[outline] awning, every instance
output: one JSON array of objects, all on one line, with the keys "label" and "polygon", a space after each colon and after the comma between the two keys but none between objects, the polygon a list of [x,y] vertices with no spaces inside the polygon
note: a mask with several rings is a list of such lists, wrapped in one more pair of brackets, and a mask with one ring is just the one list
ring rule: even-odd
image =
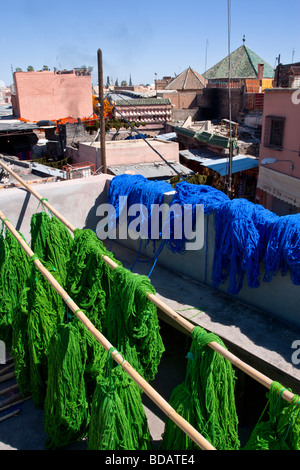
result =
[{"label": "awning", "polygon": [[257,188],[259,188],[277,198],[297,207],[300,207],[300,179],[278,172],[262,166],[260,166],[257,184]]},{"label": "awning", "polygon": [[[239,155],[232,158],[232,173],[235,173],[258,167],[258,160],[254,157]],[[225,158],[222,158],[210,160],[205,161],[201,162],[201,165],[209,168],[217,172],[223,176],[227,175],[229,171],[229,157]]]}]

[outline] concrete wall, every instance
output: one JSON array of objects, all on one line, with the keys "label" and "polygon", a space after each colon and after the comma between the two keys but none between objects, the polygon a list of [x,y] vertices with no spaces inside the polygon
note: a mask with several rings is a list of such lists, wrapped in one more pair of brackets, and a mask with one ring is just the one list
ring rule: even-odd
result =
[{"label": "concrete wall", "polygon": [[[34,188],[42,197],[46,197],[51,204],[70,222],[77,228],[88,228],[96,231],[97,226],[101,225],[101,217],[97,215],[97,208],[106,202],[109,181],[112,177],[108,175],[101,175],[83,179],[42,184],[35,184]],[[250,289],[244,281],[244,286],[236,298],[269,314],[289,324],[300,326],[299,303],[299,291],[300,287],[295,285],[291,281],[288,273],[284,278],[279,273],[270,283],[262,282],[260,287],[256,289]],[[164,248],[158,259],[158,264],[185,276],[212,287],[212,272],[215,234],[214,230],[213,215],[204,218],[204,246],[197,251],[188,251],[184,255],[172,254],[170,250]],[[3,213],[24,236],[26,240],[30,242],[30,218],[37,210],[39,204],[36,198],[23,188],[0,189],[0,206]],[[118,240],[121,244],[138,252],[140,240]],[[146,249],[143,243],[141,253],[153,257],[153,249],[150,243]],[[227,294],[227,284],[221,286],[220,290]],[[253,328],[259,328],[259,324],[253,324]],[[153,264],[149,263],[149,272]],[[263,274],[263,265],[260,270]],[[236,312],[232,311],[233,318]],[[170,197],[165,199],[167,203]]]},{"label": "concrete wall", "polygon": [[[249,288],[245,277],[243,287],[239,293],[235,298],[261,310],[273,317],[279,319],[287,324],[300,326],[300,313],[299,309],[300,287],[293,284],[288,273],[284,278],[280,273],[273,277],[272,282],[264,282],[261,280],[260,288]],[[212,273],[215,245],[215,235],[213,215],[204,217],[204,243],[202,249],[195,251],[187,251],[184,255],[180,254],[173,254],[169,249],[164,248],[158,259],[158,264],[166,268],[192,279],[212,287]],[[140,248],[140,239],[136,240],[129,239],[123,240],[118,240],[120,244],[138,252]],[[153,259],[154,253],[152,244],[150,242],[146,248],[144,243],[142,243],[141,254]],[[225,284],[219,287],[220,291],[232,297],[227,291],[228,285],[227,281]],[[263,264],[261,263],[260,270],[262,279],[264,274]],[[149,273],[153,264],[149,261]],[[165,202],[170,201],[170,196],[165,198]],[[253,328],[259,327],[259,325],[254,324]],[[155,246],[159,247],[159,240]],[[233,318],[235,313],[233,310],[232,314]]]},{"label": "concrete wall", "polygon": [[91,86],[91,76],[78,76],[74,73],[61,74],[49,71],[41,72],[15,72],[14,77],[16,91],[16,95],[13,104],[20,118],[35,122],[41,120],[54,120],[63,119],[67,117],[80,118],[87,118],[93,114]]},{"label": "concrete wall", "polygon": [[[118,165],[123,165],[158,162],[162,162],[162,160],[143,140],[139,139],[140,140],[117,141],[110,141],[106,142],[106,158],[107,166]],[[80,163],[88,161],[94,163],[98,169],[102,164],[100,145],[99,141],[92,144],[88,143],[79,143],[79,147],[78,150],[68,147],[68,154],[72,156],[74,163]],[[179,162],[179,146],[177,142],[163,142],[153,139],[148,139],[148,140],[152,147],[156,150],[168,161],[175,161]]]},{"label": "concrete wall", "polygon": [[[47,198],[49,203],[73,225],[77,228],[90,228],[95,227],[96,207],[106,201],[107,193],[107,182],[112,178],[108,175],[99,175],[86,178],[65,181],[36,184],[32,186],[41,196]],[[25,189],[21,187],[0,190],[0,207],[6,218],[8,218],[15,228],[21,232],[25,238],[27,242],[30,242],[30,220],[32,215],[38,210],[40,211],[39,201]]]}]

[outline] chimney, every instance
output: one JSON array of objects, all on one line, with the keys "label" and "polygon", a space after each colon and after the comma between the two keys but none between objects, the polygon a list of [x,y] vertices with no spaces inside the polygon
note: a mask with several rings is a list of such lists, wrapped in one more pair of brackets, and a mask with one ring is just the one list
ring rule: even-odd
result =
[{"label": "chimney", "polygon": [[259,63],[258,65],[258,69],[257,78],[258,80],[262,80],[263,78],[264,69],[264,65],[263,63]]}]

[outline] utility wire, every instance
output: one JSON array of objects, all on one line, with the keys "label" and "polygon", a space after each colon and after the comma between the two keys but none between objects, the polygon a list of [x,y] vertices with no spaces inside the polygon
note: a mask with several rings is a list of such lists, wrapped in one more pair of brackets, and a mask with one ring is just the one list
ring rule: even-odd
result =
[{"label": "utility wire", "polygon": [[230,132],[229,163],[228,190],[229,196],[231,199],[232,193],[232,133],[231,110],[231,61],[230,52],[231,48],[230,44],[231,26],[231,0],[227,0],[228,10],[228,90],[229,112],[229,126]]},{"label": "utility wire", "polygon": [[[183,175],[179,172],[172,166],[170,162],[169,162],[158,152],[138,130],[134,128],[134,127],[122,114],[116,107],[112,102],[111,104],[113,108],[122,118],[131,128],[131,129],[135,131],[157,155],[175,172],[182,180],[186,180],[186,176]],[[131,103],[127,100],[117,93],[114,93],[126,102],[131,105]]]}]

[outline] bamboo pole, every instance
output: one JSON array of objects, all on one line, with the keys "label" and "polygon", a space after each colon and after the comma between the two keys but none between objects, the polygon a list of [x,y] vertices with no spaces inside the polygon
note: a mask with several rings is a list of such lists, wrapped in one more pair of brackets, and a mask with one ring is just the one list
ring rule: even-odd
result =
[{"label": "bamboo pole", "polygon": [[33,397],[31,396],[27,396],[26,398],[15,401],[10,403],[10,404],[0,407],[0,412],[1,412],[13,407],[14,406],[21,404],[31,399]]},{"label": "bamboo pole", "polygon": [[9,365],[0,370],[0,375],[2,375],[6,372],[14,367],[14,364],[13,363]]},{"label": "bamboo pole", "polygon": [[[147,382],[122,356],[104,336],[99,332],[74,301],[70,298],[68,294],[38,259],[34,258],[33,262],[42,274],[62,298],[65,302],[68,301],[68,306],[76,316],[104,348],[108,351],[112,351],[112,357],[128,374],[160,409],[176,424],[203,450],[216,450],[207,440],[173,409],[166,400],[163,399]],[[24,240],[18,233],[8,219],[5,218],[1,210],[0,212],[0,218],[18,241],[19,243],[30,258],[34,257],[34,253]]]},{"label": "bamboo pole", "polygon": [[12,397],[7,398],[1,402],[0,401],[1,408],[8,405],[12,406],[16,401],[22,398],[21,392],[17,394],[10,396]]},{"label": "bamboo pole", "polygon": [[15,377],[15,372],[11,372],[11,373],[6,374],[0,377],[0,383],[4,382],[10,379]]},{"label": "bamboo pole", "polygon": [[[235,366],[261,384],[269,389],[273,381],[269,378],[244,362],[216,342],[212,342],[207,345],[216,351],[231,362]],[[149,293],[146,297],[167,315],[179,324],[190,334],[191,334],[195,326],[185,318],[180,315],[161,300],[156,295]],[[74,233],[75,227],[72,225],[41,196],[32,188],[0,160],[0,165],[4,168],[23,184],[25,188],[29,191],[38,199],[63,223]],[[105,263],[107,263],[114,270],[118,265],[106,255],[102,257]],[[285,389],[282,396],[286,401],[291,402],[294,396],[294,394]]]},{"label": "bamboo pole", "polygon": [[20,386],[17,384],[15,384],[11,386],[4,389],[0,390],[0,396],[6,395],[8,393],[18,388]]},{"label": "bamboo pole", "polygon": [[18,415],[20,412],[20,410],[16,410],[8,414],[3,416],[4,417],[0,417],[0,422],[2,422],[11,417]]},{"label": "bamboo pole", "polygon": [[33,188],[21,178],[12,170],[5,164],[0,159],[0,165],[15,178],[32,194],[46,207],[51,211],[53,215],[59,219],[63,223],[73,232],[74,232],[75,228],[72,224],[65,219],[48,201],[44,198]]}]

